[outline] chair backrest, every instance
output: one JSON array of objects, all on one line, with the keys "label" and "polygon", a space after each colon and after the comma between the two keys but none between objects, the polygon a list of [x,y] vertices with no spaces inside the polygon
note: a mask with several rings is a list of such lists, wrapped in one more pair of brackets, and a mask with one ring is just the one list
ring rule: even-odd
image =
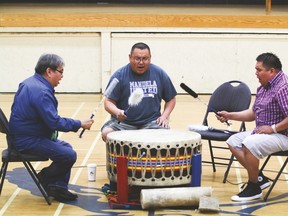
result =
[{"label": "chair backrest", "polygon": [[251,101],[251,92],[248,86],[244,83],[240,81],[234,80],[233,81],[229,81],[222,84],[213,92],[209,101],[208,106],[205,117],[204,118],[203,124],[207,126],[207,117],[210,112],[226,110],[225,111],[231,112],[235,112],[244,110],[249,108]]},{"label": "chair backrest", "polygon": [[0,107],[0,132],[5,134],[7,135],[9,134],[8,121],[4,113]]},{"label": "chair backrest", "polygon": [[0,107],[0,132],[6,134],[6,138],[9,151],[11,148],[12,150],[16,149],[16,148],[12,140],[12,138],[10,134],[8,125],[8,121],[4,113]]},{"label": "chair backrest", "polygon": [[[213,93],[209,101],[208,107],[211,108],[215,109],[217,111],[225,110],[229,112],[235,112],[244,110],[248,108],[250,104],[251,100],[251,92],[248,86],[244,83],[243,82],[234,80],[235,81],[232,81],[226,82],[219,86]],[[209,110],[210,112],[214,110]]]}]

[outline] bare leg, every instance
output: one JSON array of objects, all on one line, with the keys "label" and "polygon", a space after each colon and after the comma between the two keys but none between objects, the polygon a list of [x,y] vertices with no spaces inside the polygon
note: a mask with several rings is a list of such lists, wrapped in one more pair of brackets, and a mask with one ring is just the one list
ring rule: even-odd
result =
[{"label": "bare leg", "polygon": [[259,164],[259,161],[245,146],[244,148],[245,158],[248,166],[249,163],[249,166],[245,167],[248,173],[248,177],[251,182],[256,183],[258,182]]},{"label": "bare leg", "polygon": [[229,145],[228,145],[230,150],[232,153],[236,158],[241,165],[246,169],[247,169],[246,166],[247,166],[246,163],[245,154],[243,149],[239,150],[241,149],[236,149],[232,147]]},{"label": "bare leg", "polygon": [[243,149],[239,150],[229,146],[229,148],[232,153],[236,158],[241,165],[246,169],[248,173],[248,177],[251,182],[256,183],[258,182],[259,164],[259,160],[244,146],[243,145]]}]

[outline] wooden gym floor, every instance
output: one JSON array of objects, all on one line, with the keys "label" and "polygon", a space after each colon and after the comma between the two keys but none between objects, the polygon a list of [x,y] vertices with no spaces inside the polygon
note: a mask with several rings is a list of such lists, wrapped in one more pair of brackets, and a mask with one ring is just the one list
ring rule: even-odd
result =
[{"label": "wooden gym floor", "polygon": [[[0,4],[0,27],[170,27],[235,28],[288,28],[287,6],[272,6],[272,10],[267,14],[263,0],[263,6],[214,6],[184,5],[175,7],[175,5],[155,5],[151,6],[143,5],[132,6],[126,5],[84,5],[7,4]],[[10,163],[0,200],[0,215],[70,215],[147,215],[151,216],[168,215],[204,215],[188,207],[175,209],[171,208],[144,211],[110,209],[106,198],[100,188],[110,180],[107,180],[105,143],[101,140],[100,131],[101,126],[109,117],[108,113],[101,107],[95,115],[95,123],[90,131],[85,131],[82,139],[79,138],[79,133],[61,133],[59,138],[70,142],[78,154],[78,159],[73,168],[69,186],[71,191],[77,193],[79,197],[77,201],[63,204],[54,200],[49,207],[21,163]],[[202,164],[202,187],[213,187],[213,195],[219,199],[221,209],[218,215],[286,215],[288,189],[287,184],[288,174],[281,175],[282,181],[278,181],[267,202],[260,200],[244,203],[237,203],[230,201],[230,197],[239,192],[241,185],[235,184],[247,181],[247,173],[235,162],[228,178],[231,183],[222,184],[223,177],[226,167],[217,166],[217,171],[213,173],[211,164]],[[187,130],[189,124],[201,124],[206,108],[202,102],[187,95],[177,95],[177,104],[171,116],[170,125],[172,129]],[[81,119],[89,117],[102,98],[101,94],[58,94],[59,106],[59,113],[63,116]],[[283,160],[280,156],[272,159],[265,169],[265,174],[273,179]],[[14,94],[0,94],[0,106],[8,117],[9,117]],[[86,165],[90,163],[97,163],[96,182],[88,182]],[[202,141],[202,160],[209,160],[208,142]],[[1,133],[0,138],[0,151],[6,148],[5,137]],[[210,123],[216,127],[226,128],[212,117]],[[230,152],[222,150],[214,153],[220,156],[230,156]],[[34,167],[38,170],[50,163],[34,163]],[[209,99],[209,95],[200,95],[201,100],[206,103]],[[247,129],[252,129],[255,123],[247,123]],[[233,121],[233,129],[238,128],[238,124]]]},{"label": "wooden gym floor", "polygon": [[[78,159],[72,170],[72,175],[70,181],[70,190],[78,194],[79,197],[77,201],[65,203],[65,204],[53,200],[52,205],[48,206],[38,189],[30,177],[21,163],[10,163],[7,174],[0,200],[0,215],[69,215],[147,215],[151,216],[155,215],[203,215],[191,208],[170,208],[151,210],[124,210],[110,209],[105,196],[101,191],[101,187],[106,183],[109,183],[107,176],[105,164],[106,164],[105,144],[100,137],[100,129],[102,125],[109,117],[102,105],[95,116],[95,123],[90,131],[85,131],[81,140],[78,133],[60,133],[60,138],[71,143],[78,154]],[[214,174],[210,164],[202,164],[202,181],[201,186],[206,187],[212,187],[213,191],[212,196],[218,197],[220,204],[220,213],[211,215],[286,215],[288,198],[287,175],[282,175],[271,194],[267,203],[261,199],[256,201],[244,203],[237,203],[230,201],[230,197],[240,191],[240,185],[234,185],[227,182],[226,184],[222,183],[225,167],[221,166],[217,166],[217,170]],[[187,95],[177,95],[177,104],[171,116],[170,124],[172,129],[182,130],[186,131],[189,124],[201,124],[206,108],[204,104],[209,100],[209,95],[198,95],[202,102]],[[89,117],[102,98],[101,94],[56,94],[59,101],[59,112],[62,116],[80,119]],[[247,178],[246,172],[235,162],[230,172],[228,180],[233,183],[245,182]],[[14,94],[0,94],[0,106],[7,116],[10,117],[10,109],[13,99]],[[265,174],[271,178],[275,177],[275,173],[279,168],[283,158],[272,158],[265,170]],[[96,182],[88,182],[87,177],[87,170],[86,165],[89,163],[97,163]],[[202,141],[202,157],[204,161],[209,159],[208,145],[206,141]],[[0,151],[6,148],[5,138],[2,133],[0,136]],[[217,121],[213,116],[210,121],[213,126],[225,128],[225,126]],[[225,156],[230,156],[229,151],[224,150],[220,151],[216,151],[215,154]],[[34,163],[36,170],[38,170],[50,163]],[[252,129],[255,123],[247,123],[247,129]],[[234,129],[238,128],[238,124],[234,121],[232,125]]]}]

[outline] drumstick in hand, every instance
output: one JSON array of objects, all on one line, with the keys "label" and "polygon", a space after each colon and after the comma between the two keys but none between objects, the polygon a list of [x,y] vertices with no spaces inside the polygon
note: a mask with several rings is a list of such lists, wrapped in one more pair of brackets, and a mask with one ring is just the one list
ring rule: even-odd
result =
[{"label": "drumstick in hand", "polygon": [[[127,115],[128,110],[132,107],[137,106],[142,100],[144,96],[144,92],[143,92],[142,88],[139,88],[135,89],[129,97],[128,100],[128,105],[129,105],[127,109],[124,112],[125,115]],[[120,122],[121,121],[117,122],[120,123]]]},{"label": "drumstick in hand", "polygon": [[[108,97],[117,85],[119,82],[120,81],[116,78],[114,78],[111,82],[110,84],[104,93],[104,97],[102,98],[100,102],[97,106],[92,114],[91,113],[90,119],[93,119],[94,116],[105,99],[105,97]],[[82,129],[81,133],[80,133],[79,137],[82,138],[83,132],[84,134],[85,129]]]},{"label": "drumstick in hand", "polygon": [[129,106],[125,111],[125,116],[130,108],[131,107],[137,106],[142,100],[144,96],[144,92],[143,92],[142,88],[138,88],[134,91],[133,91],[128,100],[128,104]]},{"label": "drumstick in hand", "polygon": [[[195,98],[196,98],[205,105],[206,105],[209,110],[213,112],[218,116],[221,116],[217,113],[219,112],[215,110],[215,109],[208,105],[199,98],[197,93],[193,91],[193,90],[183,83],[182,84],[181,82],[180,87],[184,90],[190,95]],[[226,126],[230,126],[230,122],[229,124],[228,120],[227,120],[224,122],[228,125]]]}]

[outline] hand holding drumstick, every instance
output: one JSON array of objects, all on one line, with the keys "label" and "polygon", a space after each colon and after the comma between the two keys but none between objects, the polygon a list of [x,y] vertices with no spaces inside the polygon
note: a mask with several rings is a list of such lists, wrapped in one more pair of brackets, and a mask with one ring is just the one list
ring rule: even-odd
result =
[{"label": "hand holding drumstick", "polygon": [[138,88],[136,89],[135,89],[129,97],[128,101],[128,105],[129,105],[127,109],[123,112],[123,110],[122,109],[120,113],[118,113],[120,114],[116,116],[118,120],[121,120],[118,122],[119,124],[122,119],[124,120],[127,116],[127,113],[131,107],[137,106],[142,100],[144,96],[144,93],[142,88]]}]

